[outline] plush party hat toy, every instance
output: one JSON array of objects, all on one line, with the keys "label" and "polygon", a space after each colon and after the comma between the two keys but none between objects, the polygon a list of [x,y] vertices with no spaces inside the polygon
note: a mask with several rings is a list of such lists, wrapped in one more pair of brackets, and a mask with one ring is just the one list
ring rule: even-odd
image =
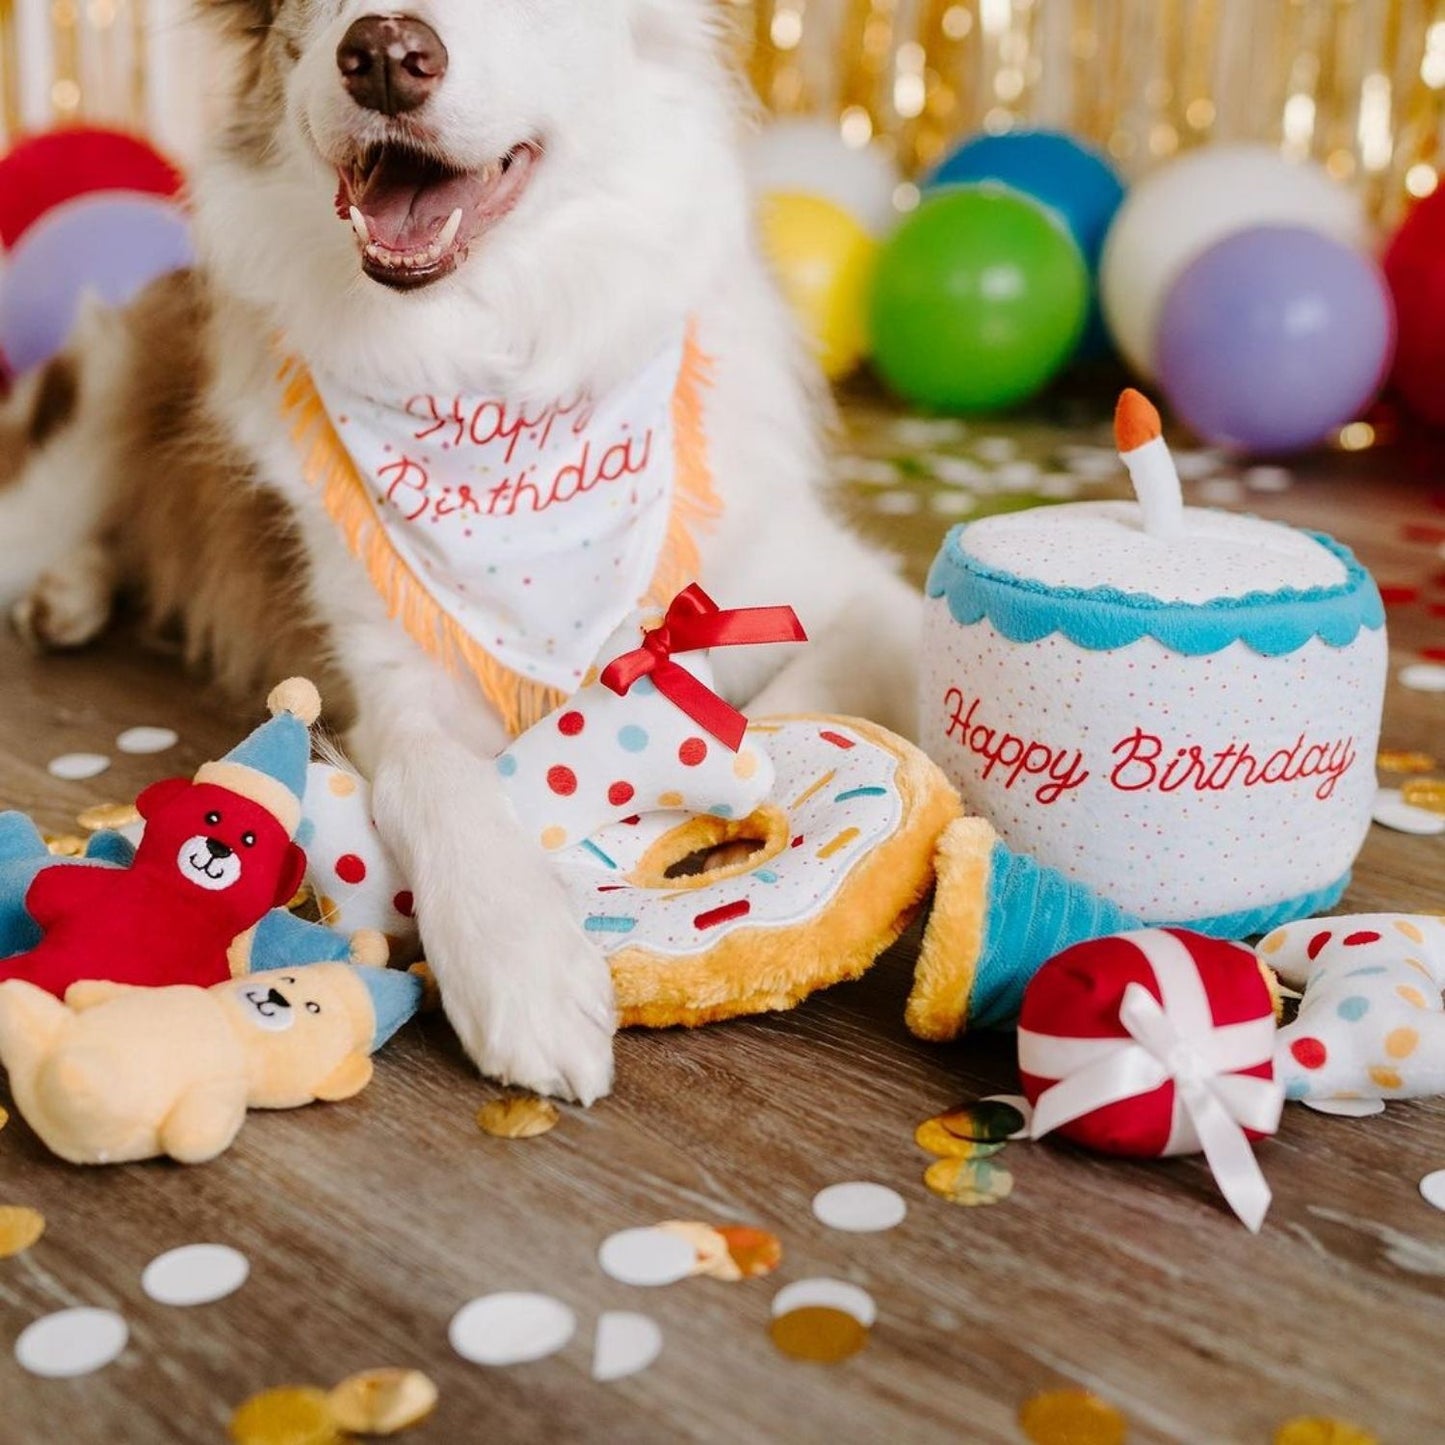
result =
[{"label": "plush party hat toy", "polygon": [[310,728],[319,716],[321,704],[318,690],[307,678],[293,677],[282,682],[268,695],[267,706],[272,716],[220,760],[204,763],[195,775],[195,784],[214,784],[262,806],[293,839],[300,827],[310,751]]}]

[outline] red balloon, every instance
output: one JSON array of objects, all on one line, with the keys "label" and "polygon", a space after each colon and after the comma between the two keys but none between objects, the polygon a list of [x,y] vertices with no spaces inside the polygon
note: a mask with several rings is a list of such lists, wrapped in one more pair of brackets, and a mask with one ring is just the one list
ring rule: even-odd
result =
[{"label": "red balloon", "polygon": [[42,215],[67,200],[96,191],[119,190],[169,196],[179,192],[184,181],[180,171],[144,140],[125,132],[91,127],[75,127],[46,132],[20,141],[0,161],[0,242],[8,249]]},{"label": "red balloon", "polygon": [[1398,335],[1392,380],[1411,410],[1425,421],[1445,428],[1445,186],[1415,205],[1395,235],[1384,256],[1383,268],[1395,302]]}]

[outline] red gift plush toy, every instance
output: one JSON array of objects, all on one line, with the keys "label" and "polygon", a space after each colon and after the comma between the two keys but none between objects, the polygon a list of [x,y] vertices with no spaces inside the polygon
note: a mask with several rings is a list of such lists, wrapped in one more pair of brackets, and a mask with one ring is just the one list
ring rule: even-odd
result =
[{"label": "red gift plush toy", "polygon": [[293,898],[305,871],[305,856],[293,839],[299,823],[310,747],[309,727],[319,713],[319,697],[310,682],[293,678],[274,690],[267,702],[273,716],[222,760],[203,764],[193,780],[171,779],[150,786],[136,802],[146,826],[133,862],[127,868],[68,860],[39,868],[24,895],[24,908],[42,935],[37,945],[0,962],[0,979],[21,978],[62,997],[73,982],[98,979],[133,985],[214,985],[243,970],[248,935],[268,912]]},{"label": "red gift plush toy", "polygon": [[1248,948],[1178,929],[1147,929],[1084,942],[1057,955],[1036,974],[1025,993],[1018,1032],[1019,1064],[1025,1094],[1034,1106],[1033,1137],[1052,1132],[1104,1153],[1152,1157],[1203,1152],[1227,1200],[1251,1231],[1260,1229],[1271,1197],[1249,1142],[1276,1131],[1283,1103],[1283,1089],[1274,1077],[1275,999],[1272,982]]}]

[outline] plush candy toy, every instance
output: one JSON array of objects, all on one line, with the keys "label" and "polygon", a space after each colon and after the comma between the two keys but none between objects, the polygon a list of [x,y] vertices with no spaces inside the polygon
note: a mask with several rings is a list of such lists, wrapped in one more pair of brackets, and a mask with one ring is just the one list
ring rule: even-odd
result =
[{"label": "plush candy toy", "polygon": [[1034,977],[1025,994],[1018,1032],[1019,1065],[1024,1092],[1034,1107],[1032,1132],[1035,1139],[1052,1132],[1102,1152],[1149,1157],[1203,1152],[1227,1201],[1252,1232],[1261,1227],[1271,1196],[1248,1142],[1276,1131],[1284,1094],[1274,1075],[1275,999],[1271,978],[1248,948],[1179,929],[1147,929],[1077,944],[1050,960]]},{"label": "plush candy toy", "polygon": [[1309,919],[1273,931],[1257,945],[1258,954],[1287,983],[1304,991],[1295,1020],[1279,1032],[1274,1065],[1289,1099],[1397,1099],[1445,1094],[1445,918],[1428,915],[1370,914]]},{"label": "plush candy toy", "polygon": [[[1132,922],[1127,915],[1001,845],[988,823],[961,818],[958,797],[936,766],[913,745],[865,721],[818,715],[745,719],[714,693],[709,648],[746,642],[801,640],[789,608],[721,610],[698,587],[687,588],[652,627],[639,617],[618,630],[576,696],[517,738],[497,759],[497,769],[519,821],[550,857],[583,926],[610,960],[623,1025],[688,1025],[794,1005],[817,988],[859,975],[895,940],[929,894],[938,860],[940,888],[909,1015],[917,1031],[950,1038],[971,1010],[1008,1009],[1007,983],[1068,942]],[[364,781],[334,768],[314,775],[307,792],[315,889],[335,906],[339,923],[376,922],[409,888],[373,832]]]},{"label": "plush candy toy", "polygon": [[372,1054],[417,1010],[422,982],[410,973],[336,963],[319,963],[213,985],[136,988],[108,982],[80,982],[69,988],[64,1002],[22,980],[0,983],[0,1061],[8,1071],[14,1100],[24,1118],[53,1152],[75,1164],[121,1163],[165,1155],[184,1163],[205,1162],[229,1147],[250,1108],[278,1109],[353,1096],[371,1080]]},{"label": "plush candy toy", "polygon": [[77,980],[100,979],[136,985],[214,984],[250,968],[351,956],[354,962],[385,963],[385,940],[368,933],[347,941],[277,910],[294,896],[304,871],[305,857],[293,839],[301,820],[301,797],[310,745],[309,728],[320,708],[315,688],[302,678],[279,685],[268,700],[273,717],[222,760],[203,764],[193,780],[171,779],[150,786],[136,802],[146,827],[133,859],[119,838],[101,837],[82,859],[54,859],[29,820],[18,814],[0,815],[0,979],[22,978],[60,997]]}]

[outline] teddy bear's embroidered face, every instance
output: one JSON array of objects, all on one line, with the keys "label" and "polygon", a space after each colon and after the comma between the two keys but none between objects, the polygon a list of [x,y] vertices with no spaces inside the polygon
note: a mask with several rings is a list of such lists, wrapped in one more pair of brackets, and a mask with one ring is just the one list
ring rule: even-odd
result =
[{"label": "teddy bear's embroidered face", "polygon": [[341,1099],[362,1088],[371,1075],[370,1048],[376,1020],[367,992],[349,964],[312,964],[281,972],[265,972],[238,978],[216,990],[225,1007],[232,1011],[250,1059],[252,1106],[266,1107],[306,1098]]},{"label": "teddy bear's embroidered face", "polygon": [[285,903],[294,893],[305,861],[279,822],[260,804],[216,784],[174,780],[153,785],[138,802],[147,824],[138,852],[137,865],[160,870],[176,878],[185,892],[194,887],[211,894],[226,895],[224,915],[258,918],[270,907]]}]

